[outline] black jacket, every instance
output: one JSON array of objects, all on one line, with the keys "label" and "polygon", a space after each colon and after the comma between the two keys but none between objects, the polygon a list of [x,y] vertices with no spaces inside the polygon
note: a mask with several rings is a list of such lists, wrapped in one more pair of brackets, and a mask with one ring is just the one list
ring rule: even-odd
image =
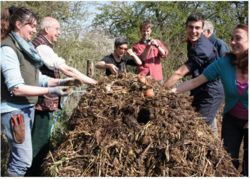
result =
[{"label": "black jacket", "polygon": [[[194,45],[190,43],[189,41],[187,46],[188,54],[188,59],[185,64],[194,78],[202,74],[202,73],[206,67],[217,59],[218,55],[217,51],[213,44],[202,34],[201,36]],[[220,79],[216,79],[218,80],[210,81],[202,85],[191,91],[191,94],[195,96],[195,95],[199,95],[203,92],[210,94],[212,97],[215,93],[224,95],[223,94],[223,88]]]}]

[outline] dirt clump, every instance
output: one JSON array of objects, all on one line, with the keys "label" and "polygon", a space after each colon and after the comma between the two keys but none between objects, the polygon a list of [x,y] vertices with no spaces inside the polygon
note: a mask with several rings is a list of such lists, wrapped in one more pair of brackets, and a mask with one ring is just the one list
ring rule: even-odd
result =
[{"label": "dirt clump", "polygon": [[215,138],[208,127],[202,119],[199,114],[195,112],[191,106],[191,97],[183,94],[177,95],[169,93],[161,89],[159,84],[155,82],[151,82],[151,86],[154,90],[154,96],[144,97],[145,92],[149,87],[145,83],[141,83],[136,75],[126,74],[117,77],[113,76],[100,78],[98,86],[90,86],[87,93],[82,96],[69,121],[69,129],[66,140],[54,151],[48,155],[43,166],[45,176],[72,176],[76,177],[83,176],[186,176],[239,176],[239,174],[232,164],[231,159],[227,153],[223,148],[221,141]]}]

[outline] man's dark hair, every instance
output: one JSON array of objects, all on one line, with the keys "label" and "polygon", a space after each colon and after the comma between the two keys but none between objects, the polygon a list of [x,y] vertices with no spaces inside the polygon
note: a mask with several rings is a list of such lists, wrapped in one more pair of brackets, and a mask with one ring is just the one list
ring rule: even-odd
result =
[{"label": "man's dark hair", "polygon": [[128,42],[127,38],[123,37],[117,37],[115,40],[115,48],[119,47],[119,46],[124,44],[128,44]]},{"label": "man's dark hair", "polygon": [[194,22],[198,21],[202,21],[202,27],[204,27],[204,20],[205,20],[203,15],[200,13],[194,13],[190,15],[189,15],[186,21],[186,27],[188,24],[188,22],[191,22],[196,21]]}]

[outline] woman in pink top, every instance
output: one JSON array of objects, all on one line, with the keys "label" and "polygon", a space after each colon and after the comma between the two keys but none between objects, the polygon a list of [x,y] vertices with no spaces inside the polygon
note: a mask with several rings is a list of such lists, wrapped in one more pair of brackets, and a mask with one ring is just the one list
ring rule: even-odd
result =
[{"label": "woman in pink top", "polygon": [[140,41],[133,45],[132,49],[141,60],[143,63],[138,69],[138,73],[145,76],[150,75],[154,80],[161,81],[163,80],[163,74],[162,69],[161,58],[166,58],[168,54],[168,50],[161,41],[156,39],[152,39],[150,36],[152,31],[153,24],[148,20],[147,20],[143,22],[143,23],[140,27],[140,31],[142,37]]},{"label": "woman in pink top", "polygon": [[225,148],[232,158],[233,165],[238,169],[240,165],[239,153],[240,151],[242,141],[243,143],[243,150],[242,173],[244,176],[248,176],[248,51],[249,45],[248,26],[243,24],[239,24],[233,31],[230,46],[231,44],[231,52],[227,54],[223,57],[215,61],[206,68],[201,75],[191,80],[187,81],[175,88],[171,89],[172,92],[179,93],[196,88],[196,87],[216,78],[220,77],[224,88],[225,96],[225,104],[223,117],[221,135],[223,142]]}]

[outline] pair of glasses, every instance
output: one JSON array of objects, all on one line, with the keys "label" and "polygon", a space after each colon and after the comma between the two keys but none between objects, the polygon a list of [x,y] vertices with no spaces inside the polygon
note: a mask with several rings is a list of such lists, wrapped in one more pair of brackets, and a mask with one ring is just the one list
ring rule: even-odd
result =
[{"label": "pair of glasses", "polygon": [[127,51],[128,49],[129,48],[117,47],[121,50],[123,50]]}]

